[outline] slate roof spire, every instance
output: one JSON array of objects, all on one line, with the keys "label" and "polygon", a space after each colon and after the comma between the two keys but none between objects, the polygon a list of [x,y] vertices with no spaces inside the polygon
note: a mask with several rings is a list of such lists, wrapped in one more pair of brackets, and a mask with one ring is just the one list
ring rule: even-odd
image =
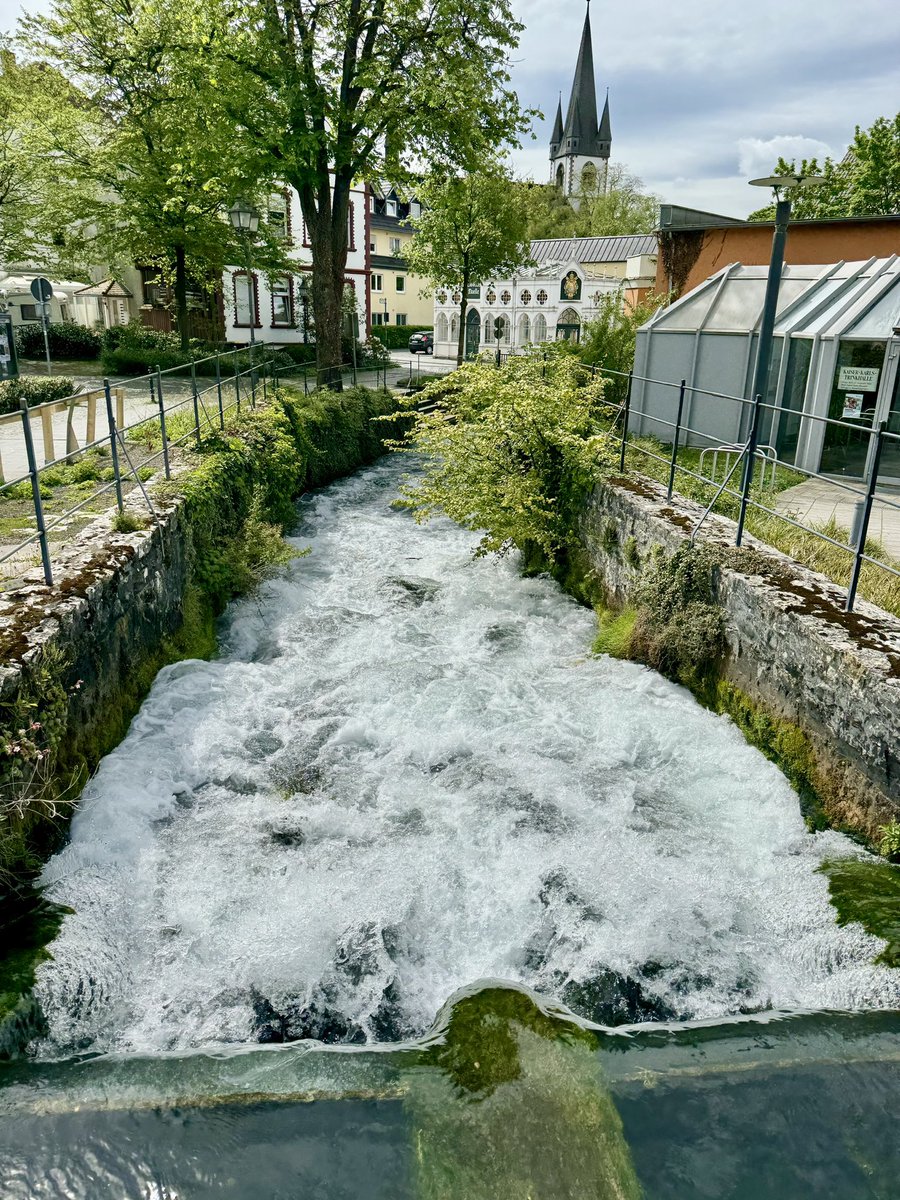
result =
[{"label": "slate roof spire", "polygon": [[563,139],[563,129],[561,99],[561,94],[558,103],[557,111],[551,138],[551,157],[555,156]]},{"label": "slate roof spire", "polygon": [[551,155],[555,157],[565,154],[575,154],[586,157],[608,158],[610,153],[611,131],[607,97],[602,124],[598,126],[589,1],[579,51],[571,95],[561,138],[557,140],[557,129],[555,125],[551,146]]}]

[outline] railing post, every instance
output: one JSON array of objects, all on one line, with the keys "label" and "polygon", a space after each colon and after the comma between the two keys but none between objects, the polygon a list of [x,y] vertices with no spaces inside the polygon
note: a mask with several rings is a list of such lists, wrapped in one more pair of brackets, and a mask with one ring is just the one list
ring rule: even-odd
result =
[{"label": "railing post", "polygon": [[622,473],[625,469],[626,449],[630,411],[632,383],[632,372],[629,372],[624,407],[624,416],[619,468]]},{"label": "railing post", "polygon": [[265,405],[268,399],[267,376],[267,365],[266,361],[263,361],[261,370],[263,385],[263,399]]},{"label": "railing post", "polygon": [[166,428],[164,400],[160,370],[157,365],[156,372],[156,397],[159,410],[162,448],[165,476],[167,480],[171,478],[168,443]]},{"label": "railing post", "polygon": [[682,379],[680,384],[676,422],[673,440],[672,452],[667,493],[667,500],[671,501],[673,492],[677,463],[677,457],[680,435],[686,386],[686,380]]},{"label": "railing post", "polygon": [[238,348],[235,346],[234,355],[234,376],[236,392],[236,405],[237,413],[240,414],[241,409],[240,378]]},{"label": "railing post", "polygon": [[220,353],[217,349],[215,358],[216,374],[216,382],[218,403],[220,422],[220,429],[224,431],[224,414],[221,376]]},{"label": "railing post", "polygon": [[746,455],[743,473],[741,502],[735,542],[735,546],[741,546],[749,498],[753,479],[762,401],[762,393],[756,393],[749,437],[746,449]]},{"label": "railing post", "polygon": [[854,607],[862,563],[876,487],[886,423],[882,421],[874,432],[875,440],[871,474],[869,478],[862,519],[859,529],[851,577],[849,585],[845,611],[851,612]]},{"label": "railing post", "polygon": [[191,378],[193,405],[195,421],[195,433],[197,444],[201,439],[201,433],[199,413],[199,402],[195,364],[192,360],[191,365]]},{"label": "railing post", "polygon": [[114,474],[118,511],[122,512],[124,507],[119,464],[117,440],[117,429],[109,380],[105,378],[103,382],[106,403],[112,463]]},{"label": "railing post", "polygon": [[53,586],[53,580],[40,491],[39,475],[35,455],[30,420],[27,404],[23,396],[20,400],[20,405],[28,467],[32,488],[33,500],[45,582],[49,586]]}]

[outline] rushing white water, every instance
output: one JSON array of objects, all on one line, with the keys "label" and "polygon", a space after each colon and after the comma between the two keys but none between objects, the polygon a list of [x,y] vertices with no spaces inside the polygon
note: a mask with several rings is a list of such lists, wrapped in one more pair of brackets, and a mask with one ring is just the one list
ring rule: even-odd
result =
[{"label": "rushing white water", "polygon": [[183,663],[163,670],[123,744],[101,764],[73,824],[71,842],[45,869],[51,897],[73,908],[40,974],[38,990],[50,1027],[40,1055],[111,1049],[155,1051],[221,1042],[308,1036],[332,1040],[391,1040],[423,1032],[453,990],[485,976],[521,981],[601,1020],[707,1017],[761,1008],[900,1006],[900,975],[871,963],[882,944],[855,926],[838,929],[818,865],[823,859],[857,851],[838,834],[808,835],[788,782],[728,722],[701,709],[686,692],[639,666],[588,656],[593,618],[547,580],[522,580],[513,561],[472,560],[473,537],[442,520],[422,529],[390,507],[402,464],[387,462],[322,493],[304,509],[298,541],[313,553],[230,611],[218,661]]}]

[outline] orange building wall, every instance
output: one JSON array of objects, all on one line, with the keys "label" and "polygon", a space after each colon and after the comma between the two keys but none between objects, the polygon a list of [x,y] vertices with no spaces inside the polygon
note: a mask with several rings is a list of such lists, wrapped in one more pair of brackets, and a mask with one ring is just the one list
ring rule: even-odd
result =
[{"label": "orange building wall", "polygon": [[[797,264],[829,264],[841,261],[856,261],[900,253],[900,219],[833,222],[819,224],[800,224],[789,227],[785,254],[786,262]],[[773,224],[762,224],[753,227],[739,226],[715,228],[705,231],[701,250],[680,293],[685,294],[727,265],[737,262],[747,265],[761,265],[769,263],[773,234]],[[657,265],[657,291],[666,292],[669,288],[660,253]]]}]

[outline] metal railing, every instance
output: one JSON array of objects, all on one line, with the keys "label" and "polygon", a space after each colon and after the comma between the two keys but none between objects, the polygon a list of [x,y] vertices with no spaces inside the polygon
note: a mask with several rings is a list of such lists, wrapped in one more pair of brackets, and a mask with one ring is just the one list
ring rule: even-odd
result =
[{"label": "metal railing", "polygon": [[[804,412],[793,415],[828,428],[840,428],[868,438],[870,448],[865,460],[870,464],[865,479],[854,482],[806,469],[780,459],[773,447],[758,445],[763,413],[784,413],[780,407],[763,402],[761,396],[750,399],[690,386],[683,379],[678,383],[592,366],[591,374],[627,380],[624,402],[609,405],[615,410],[611,426],[620,443],[619,466],[624,472],[628,450],[658,461],[667,468],[667,497],[671,501],[678,473],[717,490],[691,532],[692,541],[723,494],[739,503],[734,544],[741,546],[748,512],[753,510],[775,518],[847,553],[851,561],[845,608],[850,613],[855,605],[862,567],[866,563],[900,580],[900,569],[866,552],[872,513],[875,503],[900,513],[900,501],[876,492],[883,447],[890,442],[900,445],[900,434],[888,431],[884,422],[871,427]],[[818,479],[853,496],[857,507],[847,543],[787,513],[768,506],[753,491],[757,464],[763,460],[763,491],[767,467],[771,471],[770,488],[774,485],[775,472],[781,467],[807,479]],[[685,398],[694,394],[736,404],[748,414],[749,434],[742,444],[725,444],[702,429],[693,428],[684,420]],[[636,409],[631,398],[635,381],[677,391],[676,419],[671,422],[655,411]],[[678,461],[686,438],[691,438],[702,447],[705,442],[710,451],[729,454],[735,459],[719,483],[715,464],[710,476],[703,473],[704,450],[696,472]],[[663,455],[641,444],[629,431],[640,417],[671,432],[671,449]],[[740,486],[730,486],[739,466],[741,470]]]},{"label": "metal railing", "polygon": [[[245,348],[214,353],[185,365],[116,380],[104,379],[99,387],[29,408],[22,399],[19,410],[0,416],[0,501],[25,500],[22,491],[29,493],[30,509],[16,520],[29,531],[13,543],[13,535],[0,536],[0,572],[7,583],[38,562],[22,556],[34,547],[48,587],[53,584],[51,535],[71,535],[76,520],[94,518],[99,502],[113,502],[122,513],[127,494],[137,489],[151,521],[159,519],[144,482],[148,472],[162,470],[166,479],[171,478],[171,450],[225,429],[225,414],[267,400],[271,391],[288,382],[309,394],[332,387],[339,376],[342,383],[388,389],[394,380],[409,373],[409,368],[387,359],[376,364],[350,362],[322,371],[313,364],[280,365],[262,349],[256,363]],[[60,511],[48,512],[45,507],[47,473],[82,462],[91,453],[103,459],[102,477],[91,491]],[[20,464],[8,481],[3,478],[3,456]],[[173,437],[171,424],[182,412],[187,414]],[[54,429],[54,418],[65,414],[65,430]],[[66,452],[57,456],[56,443],[64,437]],[[14,440],[9,437],[17,429],[22,438]]]},{"label": "metal railing", "polygon": [[[182,368],[156,369],[137,379],[103,380],[102,386],[64,399],[29,408],[23,398],[18,411],[0,417],[0,428],[20,423],[25,469],[11,479],[0,481],[0,501],[22,499],[23,490],[30,492],[31,510],[19,519],[26,528],[33,523],[33,532],[11,544],[0,545],[0,566],[9,575],[8,563],[21,568],[23,552],[37,546],[45,583],[52,587],[51,533],[70,531],[77,515],[96,516],[98,502],[113,496],[118,511],[123,513],[126,494],[137,488],[152,521],[159,518],[144,483],[147,477],[161,468],[166,479],[172,478],[171,450],[225,430],[225,413],[266,399],[270,388],[278,387],[270,359],[243,365],[237,351],[213,354],[190,364],[188,377]],[[109,466],[101,468],[94,488],[75,503],[48,515],[44,505],[44,486],[51,472],[80,463],[90,454]],[[66,453],[56,457],[52,416],[66,412]],[[32,422],[39,419],[45,460],[39,465]],[[74,413],[85,409],[85,437],[80,444],[75,428]],[[187,411],[188,421],[181,421],[174,437],[170,427],[177,414]],[[20,448],[8,441],[3,445],[8,457]],[[201,387],[198,368],[213,381]],[[139,408],[135,419],[129,419],[128,408]],[[142,439],[147,453],[140,452]]]}]

